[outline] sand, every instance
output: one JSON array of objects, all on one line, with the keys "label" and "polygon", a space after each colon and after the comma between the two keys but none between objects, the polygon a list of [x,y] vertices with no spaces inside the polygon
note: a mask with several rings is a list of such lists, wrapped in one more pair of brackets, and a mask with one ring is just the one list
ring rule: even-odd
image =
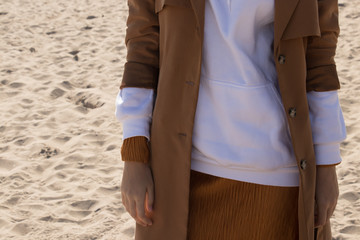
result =
[{"label": "sand", "polygon": [[[114,115],[115,99],[122,74],[126,51],[124,41],[127,12],[126,1],[102,0],[0,0],[0,186],[0,239],[47,239],[88,240],[92,239],[117,240],[134,239],[134,222],[121,203],[120,187],[123,165],[119,154],[122,130]],[[337,60],[342,89],[339,93],[347,125],[348,137],[341,147],[343,162],[338,168],[340,195],[337,209],[332,220],[334,239],[360,239],[360,186],[359,173],[360,127],[356,125],[360,120],[358,109],[360,84],[357,80],[360,73],[360,9],[355,0],[341,0],[340,5],[341,36],[339,40]]]}]

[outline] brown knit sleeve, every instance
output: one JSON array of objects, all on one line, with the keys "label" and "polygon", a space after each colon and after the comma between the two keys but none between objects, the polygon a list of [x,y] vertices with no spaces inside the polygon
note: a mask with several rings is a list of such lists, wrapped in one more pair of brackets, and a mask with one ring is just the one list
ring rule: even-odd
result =
[{"label": "brown knit sleeve", "polygon": [[121,156],[123,161],[128,161],[139,162],[148,163],[149,161],[150,156],[150,152],[147,138],[143,136],[136,136],[134,137],[126,138],[123,142],[121,149]]}]

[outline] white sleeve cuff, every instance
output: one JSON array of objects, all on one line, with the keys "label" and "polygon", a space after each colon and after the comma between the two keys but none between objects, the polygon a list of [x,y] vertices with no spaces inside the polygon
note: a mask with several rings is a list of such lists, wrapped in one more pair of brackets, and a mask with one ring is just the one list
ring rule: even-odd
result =
[{"label": "white sleeve cuff", "polygon": [[122,124],[123,128],[123,140],[127,138],[138,136],[145,136],[149,141],[150,137],[149,131],[150,125],[149,121],[148,119],[140,118],[138,119],[130,119],[124,120]]},{"label": "white sleeve cuff", "polygon": [[338,143],[334,143],[330,144],[315,144],[314,147],[316,160],[316,164],[319,165],[331,165],[340,163],[342,161],[340,153],[340,144]]},{"label": "white sleeve cuff", "polygon": [[309,112],[312,130],[314,144],[324,145],[336,143],[340,143],[342,141],[346,138],[346,130],[344,120],[337,93],[337,91],[321,92],[316,92],[312,91],[307,93],[308,102],[309,106]]}]

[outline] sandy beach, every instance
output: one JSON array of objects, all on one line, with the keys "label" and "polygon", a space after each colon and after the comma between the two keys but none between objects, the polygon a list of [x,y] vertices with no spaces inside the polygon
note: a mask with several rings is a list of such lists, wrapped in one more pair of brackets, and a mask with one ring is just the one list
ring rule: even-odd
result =
[{"label": "sandy beach", "polygon": [[[50,240],[55,239],[78,240],[133,240],[135,222],[126,211],[121,202],[120,186],[123,164],[120,158],[120,151],[122,130],[114,115],[115,99],[122,76],[126,53],[124,41],[127,12],[127,1],[101,0],[49,0],[0,0],[0,181],[0,239]],[[342,86],[339,94],[347,127],[348,136],[341,146],[343,161],[338,167],[340,194],[337,208],[332,219],[333,239],[360,239],[360,125],[360,110],[360,80],[360,8],[356,0],[339,0],[341,31],[336,59]]]}]

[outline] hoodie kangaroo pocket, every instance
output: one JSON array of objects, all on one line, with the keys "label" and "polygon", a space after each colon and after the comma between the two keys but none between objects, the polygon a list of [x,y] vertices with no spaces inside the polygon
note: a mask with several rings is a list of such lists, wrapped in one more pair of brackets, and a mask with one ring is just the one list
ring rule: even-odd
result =
[{"label": "hoodie kangaroo pocket", "polygon": [[262,170],[266,171],[274,169],[296,166],[296,162],[293,155],[291,142],[285,115],[279,95],[273,83],[267,83],[263,85],[255,86],[248,86],[238,85],[220,81],[216,81],[204,78],[201,83],[195,120],[193,139],[193,146],[197,152],[201,153],[202,161],[231,168],[252,169],[257,171]]}]

